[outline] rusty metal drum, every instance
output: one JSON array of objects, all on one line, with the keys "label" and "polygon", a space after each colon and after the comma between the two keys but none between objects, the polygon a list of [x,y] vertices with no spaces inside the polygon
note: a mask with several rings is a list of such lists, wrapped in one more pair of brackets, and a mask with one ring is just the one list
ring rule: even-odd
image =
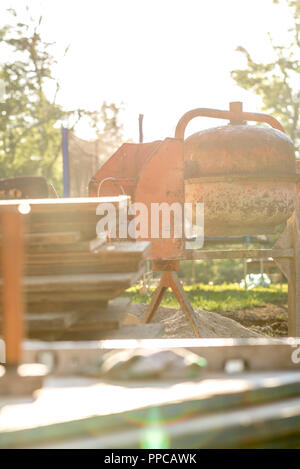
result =
[{"label": "rusty metal drum", "polygon": [[[243,113],[240,103],[233,103],[229,112],[203,109],[191,111],[180,120],[176,130],[176,136],[182,138],[187,124],[193,117],[213,113],[212,117],[219,117],[217,113],[223,113],[220,117],[229,119],[232,124],[209,129],[193,134],[184,141],[185,187],[185,202],[204,202],[204,236],[228,236],[273,233],[276,227],[287,220],[292,214],[295,208],[296,186],[296,164],[294,147],[292,141],[284,132],[278,121],[271,117],[263,114]],[[257,120],[269,123],[273,128],[255,125],[247,125],[245,120]]]}]

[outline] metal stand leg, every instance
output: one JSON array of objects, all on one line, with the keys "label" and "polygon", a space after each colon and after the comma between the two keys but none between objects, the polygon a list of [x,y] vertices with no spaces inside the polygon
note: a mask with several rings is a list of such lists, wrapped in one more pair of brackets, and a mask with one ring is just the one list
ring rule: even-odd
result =
[{"label": "metal stand leg", "polygon": [[176,272],[170,272],[169,277],[170,285],[173,292],[180,305],[191,325],[196,336],[201,338],[197,324],[197,320],[193,309],[185,292]]},{"label": "metal stand leg", "polygon": [[159,284],[156,290],[146,313],[145,322],[148,323],[152,320],[154,315],[158,308],[167,289],[171,288],[182,309],[191,325],[196,337],[201,337],[197,323],[197,319],[194,311],[184,290],[176,271],[172,270],[162,271],[162,276]]},{"label": "metal stand leg", "polygon": [[145,322],[148,323],[152,320],[154,315],[158,308],[166,291],[169,287],[168,280],[168,272],[163,272],[160,282],[153,296],[146,313]]}]

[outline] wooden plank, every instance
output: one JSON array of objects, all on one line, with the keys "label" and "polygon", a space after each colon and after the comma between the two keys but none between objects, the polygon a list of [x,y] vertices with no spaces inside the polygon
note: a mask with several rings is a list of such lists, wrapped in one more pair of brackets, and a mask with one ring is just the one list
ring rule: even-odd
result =
[{"label": "wooden plank", "polygon": [[43,315],[37,314],[26,315],[25,319],[26,323],[27,331],[31,332],[34,331],[39,331],[43,330],[47,331],[52,330],[54,331],[67,329],[78,320],[78,313],[69,312],[71,313],[48,313]]},{"label": "wooden plank", "polygon": [[[84,253],[91,252],[91,242],[95,242],[95,235],[94,235],[88,239],[82,239],[76,243],[68,244],[62,244],[52,245],[54,244],[46,245],[27,245],[26,248],[27,263],[32,259],[38,258],[38,254],[42,256],[41,259],[48,254],[50,256],[47,258],[51,259],[52,255],[60,253],[78,253],[76,252]],[[98,244],[104,244],[101,239]],[[44,257],[44,258],[46,262],[46,257]]]},{"label": "wooden plank", "polygon": [[118,262],[117,259],[110,259],[110,262],[103,262],[102,259],[99,263],[94,257],[85,257],[82,262],[69,262],[64,263],[63,260],[56,264],[52,262],[48,264],[47,263],[39,264],[30,264],[25,266],[25,275],[30,276],[60,275],[85,274],[108,273],[124,273],[135,272],[139,270],[143,267],[143,261],[135,261],[126,262],[122,261]]},{"label": "wooden plank", "polygon": [[98,219],[96,218],[92,222],[88,223],[84,222],[82,223],[78,221],[70,222],[59,222],[59,223],[55,220],[51,223],[49,222],[41,224],[32,223],[27,221],[26,228],[27,232],[32,233],[38,232],[42,233],[51,232],[56,232],[58,231],[63,232],[76,231],[80,232],[82,240],[89,240],[96,237],[96,226]]},{"label": "wooden plank", "polygon": [[[92,304],[104,303],[119,296],[128,288],[136,283],[143,273],[144,267],[138,271],[121,273],[105,273],[74,275],[40,276],[24,277],[24,283],[26,298],[26,309],[28,313],[57,312],[70,311],[70,306],[73,305],[72,311],[82,310],[87,312]],[[0,295],[2,288],[2,282],[0,279]],[[0,313],[2,310],[2,306],[0,302]]]},{"label": "wooden plank", "polygon": [[80,211],[85,212],[89,211],[94,213],[97,206],[101,204],[109,203],[121,208],[121,209],[126,208],[126,204],[130,203],[130,197],[125,195],[120,196],[97,197],[67,198],[45,199],[8,200],[0,200],[0,213],[7,208],[5,207],[18,207],[23,202],[30,205],[32,214],[49,213],[62,213],[66,211],[78,213]]},{"label": "wooden plank", "polygon": [[[96,214],[97,206],[108,203],[113,205],[118,219],[121,212],[127,217],[127,209],[130,198],[126,196],[118,197],[91,198],[73,199],[46,199],[38,200],[38,199],[22,201],[20,200],[0,201],[0,213],[8,207],[18,207],[22,202],[30,205],[31,211],[26,217],[27,232],[38,232],[77,231],[81,232],[86,239],[89,237],[95,237],[96,233],[96,225],[101,216]],[[0,222],[0,231],[1,229],[1,220]]]},{"label": "wooden plank", "polygon": [[209,259],[224,259],[231,258],[235,259],[242,258],[255,258],[259,259],[268,257],[275,258],[291,258],[294,252],[292,248],[287,249],[263,249],[255,250],[251,249],[247,250],[209,250],[195,251],[191,250],[185,251],[183,258],[194,260]]},{"label": "wooden plank", "polygon": [[[127,445],[131,444],[130,448],[139,447],[148,424],[151,430],[151,410],[154,406],[160,421],[160,430],[170,437],[169,443],[171,448],[209,447],[222,442],[245,445],[255,438],[260,440],[271,435],[288,435],[291,429],[299,432],[299,398],[294,399],[299,393],[300,387],[299,372],[283,373],[247,373],[227,379],[224,375],[204,378],[200,380],[180,383],[164,382],[149,382],[139,386],[103,383],[97,381],[77,378],[75,382],[70,378],[61,378],[56,382],[52,380],[37,397],[36,402],[13,404],[2,399],[1,404],[5,406],[0,414],[0,448],[38,447],[100,447],[111,448],[118,440],[118,448],[124,447],[124,439],[127,435]],[[76,406],[73,402],[80,402],[81,406]],[[120,392],[124,399],[119,399]]]},{"label": "wooden plank", "polygon": [[[92,252],[88,251],[83,252],[79,251],[75,252],[43,252],[27,254],[26,261],[26,268],[25,273],[28,275],[53,275],[89,273],[114,272],[131,272],[140,270],[142,263],[150,249],[151,244],[147,242],[123,242],[119,243],[109,243],[99,248],[95,248]],[[68,245],[68,249],[72,249],[72,245]]]},{"label": "wooden plank", "polygon": [[162,336],[164,332],[164,328],[163,324],[154,323],[152,324],[144,324],[126,325],[117,330],[105,332],[103,332],[101,339],[106,340],[115,340],[128,339],[137,340],[152,339],[157,338]]},{"label": "wooden plank", "polygon": [[108,241],[108,238],[106,233],[101,233],[103,234],[99,235],[95,238],[89,241],[89,250],[92,252],[94,252],[102,246]]},{"label": "wooden plank", "polygon": [[151,248],[151,242],[147,241],[140,241],[136,242],[128,241],[121,241],[119,242],[112,242],[105,245],[100,248],[97,252],[102,255],[107,255],[107,259],[112,256],[116,257],[125,256],[129,256],[133,257],[135,256],[139,258],[145,258],[149,252]]},{"label": "wooden plank", "polygon": [[[68,328],[78,320],[79,313],[69,312],[63,313],[56,313],[34,314],[29,314],[25,315],[25,327],[27,332],[50,330],[54,331],[57,330],[64,330]],[[0,331],[2,331],[2,318],[0,315]]]},{"label": "wooden plank", "polygon": [[40,250],[37,252],[33,250],[27,254],[26,261],[29,264],[40,264],[51,263],[55,264],[59,263],[59,260],[64,259],[60,262],[76,263],[81,262],[86,259],[99,263],[101,261],[106,262],[111,260],[116,261],[124,261],[128,262],[145,259],[151,247],[151,242],[112,242],[104,245],[100,241],[98,246],[94,247],[96,243],[93,243],[93,249],[90,249],[90,244],[87,242],[78,243],[78,246],[74,245],[65,246],[64,253],[60,251],[56,251],[55,247],[51,245],[51,249],[48,253],[48,249]]},{"label": "wooden plank", "polygon": [[271,440],[265,440],[261,442],[257,442],[254,444],[249,444],[245,446],[245,449],[300,449],[300,447],[299,440],[300,442],[299,434],[295,433],[297,434],[287,435],[283,435],[280,437],[274,438],[276,439],[271,438]]},{"label": "wooden plank", "polygon": [[[43,313],[27,314],[25,318],[27,336],[28,338],[44,340],[63,340],[63,335],[65,331],[71,332],[68,334],[73,340],[86,338],[85,334],[90,332],[97,338],[104,337],[103,331],[117,329],[121,326],[130,305],[130,298],[117,298],[105,307],[96,308],[92,311],[81,312],[71,312]],[[0,315],[0,331],[1,333],[2,319]]]},{"label": "wooden plank", "polygon": [[131,302],[129,298],[118,298],[108,303],[110,304],[103,308],[97,308],[96,310],[83,313],[80,314],[76,321],[69,329],[69,331],[98,331],[103,328],[108,329],[115,329],[119,328],[125,317],[128,311]]},{"label": "wooden plank", "polygon": [[35,340],[41,340],[46,342],[50,342],[62,340],[61,339],[64,332],[64,329],[58,330],[59,329],[53,330],[47,330],[43,329],[39,330],[35,330],[29,330],[27,331],[27,335],[28,339]]},{"label": "wooden plank", "polygon": [[204,438],[209,442],[205,444],[205,448],[243,448],[249,444],[277,438],[281,436],[288,436],[296,433],[300,438],[300,398],[293,398],[282,401],[244,409],[232,411],[231,413],[225,412],[205,417],[200,417],[193,419],[185,425],[180,428],[178,424],[171,428],[169,435],[172,447],[178,448],[183,446],[190,448],[197,447]]},{"label": "wooden plank", "polygon": [[[56,214],[32,215],[33,216],[28,215],[27,222],[27,227],[32,231],[47,231],[45,227],[49,226],[49,231],[74,231],[78,228],[74,227],[83,227],[86,225],[95,225],[104,215],[97,215],[95,211],[95,213],[67,213]],[[116,218],[115,225],[117,229],[120,227],[119,220],[120,215],[116,210]],[[55,224],[58,228],[55,230]],[[107,225],[104,225],[106,230]],[[127,219],[127,215],[125,215]]]},{"label": "wooden plank", "polygon": [[[73,291],[77,292],[82,291],[97,290],[102,291],[108,289],[124,289],[128,288],[141,276],[142,272],[126,273],[116,273],[73,275],[39,276],[23,277],[23,285],[27,293],[50,292]],[[0,278],[0,287],[3,288],[3,282]]]},{"label": "wooden plank", "polygon": [[126,325],[116,329],[114,327],[110,328],[104,329],[104,326],[101,330],[87,331],[72,331],[74,330],[67,331],[62,335],[61,340],[115,340],[128,339],[132,340],[151,339],[163,336],[164,326],[161,324],[137,324],[135,325]]},{"label": "wooden plank", "polygon": [[[74,357],[78,365],[78,372],[82,373],[86,365],[94,366],[105,352],[109,350],[136,348],[163,350],[172,350],[178,348],[186,348],[206,359],[207,363],[206,371],[223,372],[226,365],[230,360],[238,359],[244,364],[246,369],[250,371],[279,370],[299,369],[299,364],[293,359],[293,354],[297,353],[299,345],[295,339],[257,339],[166,339],[126,341],[109,340],[101,342],[85,341],[74,343],[70,342],[49,344],[45,345],[27,342],[23,343],[23,361],[30,363],[34,358],[38,349],[55,353],[57,366],[56,373],[69,373],[67,356]],[[72,368],[73,374],[76,369]]]},{"label": "wooden plank", "polygon": [[[66,307],[61,307],[62,304],[70,305],[72,303],[80,302],[81,304],[95,302],[93,303],[106,302],[121,295],[126,289],[135,284],[142,275],[143,268],[137,272],[88,274],[80,275],[71,275],[28,277],[24,279],[27,307],[27,312],[59,312],[66,311]],[[33,309],[32,305],[36,305]]]},{"label": "wooden plank", "polygon": [[[68,231],[70,232],[47,232],[39,233],[41,232],[24,233],[24,242],[26,245],[27,250],[29,246],[33,249],[37,246],[47,246],[51,245],[53,249],[57,245],[61,245],[77,243],[81,237],[80,232]],[[2,243],[2,236],[0,233],[0,248]]]},{"label": "wooden plank", "polygon": [[296,206],[293,218],[292,231],[292,242],[294,250],[294,257],[291,262],[290,267],[290,274],[288,284],[288,330],[289,336],[296,337],[300,337],[300,203],[299,199],[300,195],[300,184],[297,185],[296,200]]},{"label": "wooden plank", "polygon": [[80,240],[81,237],[80,232],[55,232],[49,233],[25,233],[24,240],[27,245],[55,245],[59,244],[62,245],[76,243]]},{"label": "wooden plank", "polygon": [[[260,444],[264,441],[283,437],[298,436],[298,443],[300,438],[300,398],[294,398],[279,402],[238,410],[222,412],[216,414],[187,419],[178,423],[174,417],[175,422],[168,425],[161,424],[160,429],[168,439],[170,447],[174,449],[185,448],[190,449],[194,448],[219,449],[229,448],[236,449],[242,449],[250,445]],[[115,449],[115,441],[118,441],[118,449],[138,448],[146,429],[133,429],[129,430],[124,428],[120,431],[112,432],[96,437],[85,437],[80,441],[70,441],[54,444],[49,443],[45,448],[76,448],[86,448],[95,449],[100,448]],[[151,440],[149,435],[149,445]]]},{"label": "wooden plank", "polygon": [[38,309],[42,311],[43,309],[43,305],[50,302],[53,306],[52,312],[60,312],[60,305],[64,303],[79,302],[106,302],[121,295],[127,287],[116,287],[104,288],[101,290],[97,288],[88,290],[76,291],[76,289],[72,290],[65,290],[52,292],[48,291],[32,292],[26,293],[26,300],[31,304],[36,304]]},{"label": "wooden plank", "polygon": [[41,302],[35,302],[33,303],[29,302],[27,297],[26,310],[28,314],[35,313],[42,314],[47,313],[51,313],[57,311],[61,313],[73,311],[82,313],[99,310],[105,309],[107,306],[107,301],[93,301],[89,300],[81,301],[62,301],[60,302],[53,298],[49,298],[45,301]]}]

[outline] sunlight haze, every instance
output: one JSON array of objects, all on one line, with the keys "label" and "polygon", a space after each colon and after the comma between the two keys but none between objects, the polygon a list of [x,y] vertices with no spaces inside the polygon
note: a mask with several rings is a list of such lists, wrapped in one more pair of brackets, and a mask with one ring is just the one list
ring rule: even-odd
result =
[{"label": "sunlight haze", "polygon": [[[45,39],[55,42],[54,53],[59,62],[55,72],[62,85],[57,102],[69,108],[99,109],[103,100],[125,104],[121,116],[124,126],[124,139],[138,140],[138,114],[144,114],[144,136],[146,141],[172,136],[177,122],[183,113],[195,107],[227,108],[229,101],[243,100],[245,110],[261,111],[261,102],[258,97],[237,87],[230,76],[231,69],[245,66],[244,57],[234,49],[240,45],[248,49],[256,60],[272,60],[272,51],[267,33],[271,32],[273,37],[282,42],[286,40],[288,26],[288,10],[280,5],[274,5],[272,0],[151,0],[54,0],[50,1],[28,0],[24,4],[28,4],[37,16],[43,15],[42,30]],[[5,8],[17,5],[20,13],[20,1],[2,0],[0,10],[2,21],[6,18]],[[214,125],[212,120],[199,119],[189,127],[188,131]],[[91,136],[89,129],[81,128],[77,133],[86,138]],[[70,48],[66,57],[62,59],[64,49],[70,43]]]}]

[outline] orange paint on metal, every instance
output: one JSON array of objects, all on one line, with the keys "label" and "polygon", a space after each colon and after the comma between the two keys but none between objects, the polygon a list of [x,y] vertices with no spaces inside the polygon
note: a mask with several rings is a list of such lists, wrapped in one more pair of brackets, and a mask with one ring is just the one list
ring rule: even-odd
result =
[{"label": "orange paint on metal", "polygon": [[161,141],[156,141],[149,143],[141,144],[127,143],[123,144],[99,170],[93,177],[89,184],[89,195],[93,197],[102,196],[112,196],[125,194],[130,196],[134,201],[136,181],[141,171],[146,160],[159,145]]},{"label": "orange paint on metal", "polygon": [[[133,202],[143,202],[147,207],[149,216],[148,221],[149,235],[146,239],[152,241],[152,249],[148,257],[152,259],[159,258],[175,257],[181,255],[183,248],[183,238],[174,238],[171,224],[171,238],[152,238],[150,229],[151,225],[151,203],[181,203],[183,208],[184,197],[183,152],[183,140],[168,138],[162,142],[155,142],[144,144],[124,144],[93,177],[89,186],[89,196],[103,196],[125,194],[130,195]],[[130,184],[125,182],[130,179]]]},{"label": "orange paint on metal", "polygon": [[[138,179],[135,194],[135,202],[142,202],[147,206],[149,215],[148,220],[149,232],[152,225],[151,204],[156,203],[166,203],[170,206],[174,203],[180,203],[183,210],[184,196],[183,159],[183,140],[167,138],[160,145],[149,157],[145,163]],[[152,249],[149,256],[151,259],[156,258],[165,258],[176,257],[180,255],[183,249],[183,238],[174,238],[173,214],[171,211],[171,234],[170,238],[156,238],[149,237],[152,243]]]},{"label": "orange paint on metal", "polygon": [[157,259],[153,261],[152,266],[154,271],[179,271],[180,265],[179,261],[177,260],[168,260],[164,261],[164,260]]},{"label": "orange paint on metal", "polygon": [[6,346],[6,365],[18,365],[21,355],[21,345],[23,337],[23,331],[24,305],[22,293],[23,255],[23,216],[15,209],[8,210],[1,214],[2,220],[2,260],[3,282],[3,304],[4,318],[3,323],[4,338]]}]

